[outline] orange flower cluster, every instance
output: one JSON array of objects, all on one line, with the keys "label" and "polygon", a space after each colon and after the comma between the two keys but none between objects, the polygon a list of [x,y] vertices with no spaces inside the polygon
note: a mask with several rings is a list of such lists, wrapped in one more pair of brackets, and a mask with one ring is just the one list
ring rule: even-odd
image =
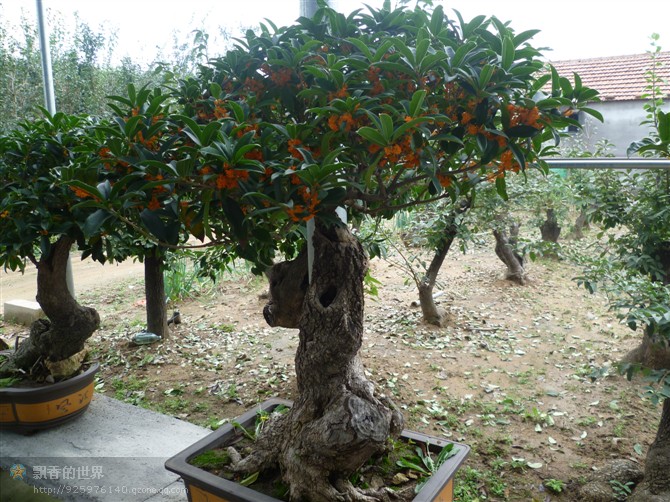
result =
[{"label": "orange flower cluster", "polygon": [[[144,177],[145,180],[150,181],[160,181],[164,179],[164,177],[160,174],[158,174],[154,176],[150,174],[146,174]],[[155,187],[154,186],[152,193],[155,195],[162,193],[167,191],[167,188],[163,185],[159,185]]]},{"label": "orange flower cluster", "polygon": [[500,168],[504,171],[511,171],[515,173],[518,173],[520,169],[520,165],[515,159],[511,150],[507,150],[500,156]]},{"label": "orange flower cluster", "polygon": [[75,186],[70,185],[70,190],[72,190],[77,197],[84,198],[92,198],[98,202],[99,198],[93,196],[89,193],[83,189]]},{"label": "orange flower cluster", "polygon": [[154,211],[160,208],[162,206],[156,197],[157,196],[153,196],[150,201],[148,205],[148,209]]},{"label": "orange flower cluster", "polygon": [[316,209],[319,203],[318,194],[316,189],[302,186],[297,189],[299,194],[303,200],[304,204],[296,204],[291,208],[286,209],[287,213],[293,222],[307,221],[313,218],[317,211]]},{"label": "orange flower cluster", "polygon": [[260,149],[255,149],[253,150],[248,152],[244,154],[245,159],[256,160],[260,162],[263,162],[264,158],[263,153]]},{"label": "orange flower cluster", "polygon": [[536,121],[539,119],[539,110],[536,106],[530,109],[510,104],[506,106],[510,116],[510,127],[514,127],[520,125],[525,125],[533,127],[540,130],[543,126]]},{"label": "orange flower cluster", "polygon": [[245,134],[251,131],[258,131],[260,125],[256,124],[250,124],[252,125],[248,125],[243,128],[239,128],[236,133],[237,137],[240,138]]},{"label": "orange flower cluster", "polygon": [[244,83],[244,87],[249,91],[255,94],[262,94],[265,88],[263,82],[257,80],[247,76]]},{"label": "orange flower cluster", "polygon": [[[99,156],[104,159],[108,159],[112,157],[112,155],[110,149],[106,147],[102,147],[99,152]],[[115,162],[111,161],[107,161],[103,160],[103,165],[106,170],[111,171],[114,166],[115,166]]]},{"label": "orange flower cluster", "polygon": [[[412,168],[417,167],[420,163],[420,159],[421,149],[412,148],[411,137],[409,134],[404,136],[400,142],[384,147],[384,157],[381,159],[379,164],[383,167],[389,163],[394,164],[402,163],[405,168]],[[368,147],[368,151],[374,154],[381,148],[373,144]]]},{"label": "orange flower cluster", "polygon": [[372,86],[370,93],[372,96],[380,94],[384,91],[384,87],[381,81],[379,75],[382,69],[375,67],[369,67],[367,74],[368,80]]},{"label": "orange flower cluster", "polygon": [[452,176],[445,174],[439,174],[439,172],[436,176],[441,186],[445,188],[451,186],[452,182]]},{"label": "orange flower cluster", "polygon": [[328,122],[329,127],[331,130],[336,132],[342,130],[342,124],[344,124],[344,132],[350,132],[352,128],[356,127],[356,122],[352,117],[351,113],[347,112],[339,116],[337,115],[333,115],[329,117]]},{"label": "orange flower cluster", "polygon": [[458,122],[458,113],[461,102],[465,99],[466,95],[464,90],[454,82],[447,82],[444,87],[444,97],[449,104],[443,112],[454,122]]},{"label": "orange flower cluster", "polygon": [[5,218],[9,217],[9,211],[7,210],[0,212],[0,218]]},{"label": "orange flower cluster", "polygon": [[220,174],[216,177],[216,186],[218,190],[227,189],[231,190],[236,188],[239,186],[239,182],[248,180],[249,176],[249,171],[233,169],[226,163],[224,166],[224,172]]},{"label": "orange flower cluster", "polygon": [[402,148],[399,144],[395,143],[391,145],[384,147],[385,158],[380,163],[382,166],[389,162],[396,164],[403,152]]},{"label": "orange flower cluster", "polygon": [[328,95],[328,99],[329,101],[337,98],[342,99],[343,99],[349,96],[347,89],[348,88],[347,84],[344,84],[338,91],[334,92],[330,92]]},{"label": "orange flower cluster", "polygon": [[142,131],[139,131],[135,138],[136,141],[142,144],[149,150],[154,151],[158,151],[158,145],[159,135],[155,135],[149,138],[145,139]]},{"label": "orange flower cluster", "polygon": [[298,159],[302,159],[302,155],[300,153],[297,148],[298,146],[302,145],[302,141],[301,140],[296,138],[293,138],[288,140],[288,150],[290,154],[294,157]]},{"label": "orange flower cluster", "polygon": [[220,99],[216,99],[214,102],[214,115],[216,119],[221,119],[226,117],[229,115],[228,111],[225,107],[225,100]]},{"label": "orange flower cluster", "polygon": [[269,70],[269,76],[273,83],[280,87],[283,87],[289,84],[292,78],[293,72],[291,68],[286,67],[282,67],[277,71]]}]

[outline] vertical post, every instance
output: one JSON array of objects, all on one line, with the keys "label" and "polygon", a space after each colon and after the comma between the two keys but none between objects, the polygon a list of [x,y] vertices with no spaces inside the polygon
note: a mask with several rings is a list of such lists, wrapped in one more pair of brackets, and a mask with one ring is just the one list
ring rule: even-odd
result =
[{"label": "vertical post", "polygon": [[[36,0],[36,6],[38,27],[43,77],[45,106],[50,115],[54,115],[56,111],[55,95],[53,79],[53,75],[50,52],[49,38],[47,33],[42,0]],[[75,297],[73,275],[70,255],[68,257],[66,268],[66,280],[68,289],[73,298]]]},{"label": "vertical post", "polygon": [[42,0],[36,0],[37,16],[41,55],[45,102],[45,106],[52,116],[56,111],[55,96],[53,82],[53,77],[48,36],[45,25]]},{"label": "vertical post", "polygon": [[300,16],[305,17],[312,18],[316,12],[318,8],[317,0],[299,0],[300,10]]}]

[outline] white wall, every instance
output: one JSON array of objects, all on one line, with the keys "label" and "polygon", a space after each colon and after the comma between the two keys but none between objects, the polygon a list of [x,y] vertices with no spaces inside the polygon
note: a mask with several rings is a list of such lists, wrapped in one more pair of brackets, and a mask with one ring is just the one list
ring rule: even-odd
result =
[{"label": "white wall", "polygon": [[[626,151],[630,143],[640,140],[649,135],[650,127],[646,125],[641,127],[640,123],[646,119],[646,113],[643,107],[647,101],[642,100],[634,101],[614,101],[588,104],[590,107],[600,112],[604,118],[604,124],[587,114],[584,123],[584,129],[580,136],[575,137],[573,141],[578,141],[586,145],[592,152],[597,141],[604,138],[615,145],[609,152],[618,157],[626,157]],[[665,103],[664,110],[670,110],[670,103]]]}]

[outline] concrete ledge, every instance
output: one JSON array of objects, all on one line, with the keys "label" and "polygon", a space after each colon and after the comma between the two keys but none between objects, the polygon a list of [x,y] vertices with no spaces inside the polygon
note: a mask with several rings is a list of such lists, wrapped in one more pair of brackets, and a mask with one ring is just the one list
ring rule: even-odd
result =
[{"label": "concrete ledge", "polygon": [[47,494],[60,500],[75,501],[89,500],[114,502],[157,501],[187,501],[186,488],[178,477],[164,468],[165,461],[212,431],[169,416],[146,410],[96,393],[88,410],[79,418],[56,428],[26,436],[3,431],[0,436],[0,469],[9,472],[12,466],[21,464],[26,470],[23,481],[35,487],[34,492]]},{"label": "concrete ledge", "polygon": [[18,324],[30,325],[39,318],[44,317],[44,313],[38,303],[34,301],[20,300],[12,300],[4,303],[3,315],[6,322],[10,322]]}]

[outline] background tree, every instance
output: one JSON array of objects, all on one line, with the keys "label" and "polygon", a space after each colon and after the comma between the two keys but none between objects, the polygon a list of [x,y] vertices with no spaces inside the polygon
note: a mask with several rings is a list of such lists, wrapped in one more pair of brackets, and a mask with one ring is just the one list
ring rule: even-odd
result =
[{"label": "background tree", "polygon": [[[595,263],[590,263],[582,282],[592,291],[599,284],[609,295],[612,308],[618,310],[633,331],[641,324],[644,333],[640,345],[624,357],[622,369],[630,379],[640,369],[650,385],[644,388],[653,401],[664,403],[656,437],[647,454],[644,480],[635,490],[632,501],[660,501],[670,498],[670,175],[670,171],[656,171],[648,170],[635,173],[621,173],[611,176],[612,180],[593,215],[605,228],[619,230],[609,236],[609,247]],[[649,78],[651,88],[648,120],[653,126],[652,135],[629,146],[629,153],[670,159],[670,114],[661,110],[662,101],[653,90],[657,83],[653,66]]]}]

